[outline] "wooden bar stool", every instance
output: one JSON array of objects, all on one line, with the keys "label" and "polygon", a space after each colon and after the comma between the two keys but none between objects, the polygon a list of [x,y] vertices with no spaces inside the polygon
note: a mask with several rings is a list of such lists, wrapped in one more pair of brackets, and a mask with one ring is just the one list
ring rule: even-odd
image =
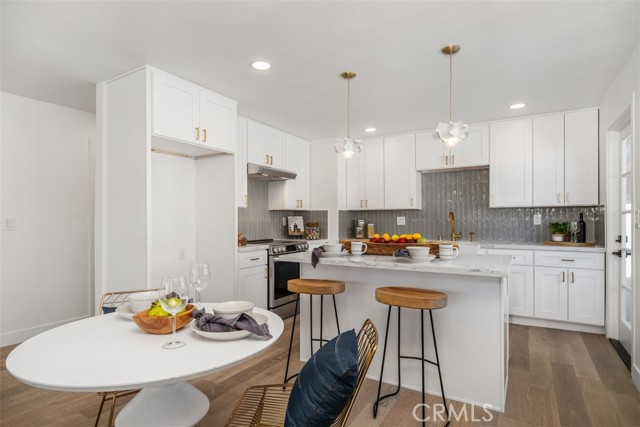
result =
[{"label": "wooden bar stool", "polygon": [[[309,295],[310,304],[309,323],[309,330],[311,355],[313,355],[313,345],[314,341],[318,341],[321,345],[331,340],[323,338],[323,302],[324,296],[332,295],[338,335],[340,331],[335,295],[345,292],[345,283],[341,281],[314,279],[293,279],[288,281],[288,288],[289,292],[297,293],[297,296],[292,329],[285,373],[285,383],[299,374],[295,374],[289,377],[288,374],[296,321],[300,298],[300,294],[305,294]],[[320,338],[313,338],[313,298],[314,294],[320,296]]]},{"label": "wooden bar stool", "polygon": [[[432,310],[447,307],[447,293],[415,288],[399,287],[378,287],[375,295],[376,301],[389,306],[388,312],[382,363],[376,401],[373,407],[373,415],[376,419],[379,402],[386,398],[393,396],[399,393],[401,385],[401,375],[400,362],[402,358],[422,361],[422,425],[426,426],[425,385],[425,362],[437,366],[443,402],[447,419],[445,427],[449,425],[450,421],[449,409],[446,400],[443,385],[432,314]],[[389,327],[392,306],[398,307],[398,388],[392,393],[380,397],[388,339]],[[421,357],[401,355],[401,322],[401,308],[419,309],[421,314]],[[424,328],[424,310],[429,310],[430,321],[435,353],[436,361],[425,359]]]}]

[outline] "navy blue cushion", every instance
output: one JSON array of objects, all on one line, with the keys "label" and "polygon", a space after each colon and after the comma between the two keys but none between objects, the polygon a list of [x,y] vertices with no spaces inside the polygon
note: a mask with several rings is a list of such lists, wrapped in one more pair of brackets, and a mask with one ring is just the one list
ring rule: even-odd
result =
[{"label": "navy blue cushion", "polygon": [[116,311],[117,307],[115,307],[103,306],[102,309],[103,314],[112,313]]},{"label": "navy blue cushion", "polygon": [[318,350],[302,369],[294,384],[288,404],[285,421],[285,427],[328,427],[338,417],[355,391],[358,377],[358,350],[356,334],[353,329],[338,336]]}]

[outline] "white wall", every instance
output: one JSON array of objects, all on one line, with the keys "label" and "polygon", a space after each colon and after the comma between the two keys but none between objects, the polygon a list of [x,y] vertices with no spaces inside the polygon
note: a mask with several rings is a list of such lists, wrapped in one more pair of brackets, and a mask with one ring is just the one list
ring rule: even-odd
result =
[{"label": "white wall", "polygon": [[92,211],[93,195],[89,140],[95,136],[95,115],[23,97],[0,93],[2,126],[1,135],[1,196],[2,218],[16,217],[16,231],[2,231],[0,299],[0,345],[4,346],[22,341],[49,328],[92,314]]},{"label": "white wall", "polygon": [[[602,185],[606,185],[606,178],[602,171],[605,158],[606,138],[607,131],[631,104],[635,97],[635,114],[632,118],[634,131],[634,143],[635,197],[636,209],[640,209],[640,92],[640,43],[639,43],[603,97],[600,103],[600,117],[601,197],[602,203],[606,200]],[[637,284],[640,277],[640,256],[634,254],[635,294],[634,347],[632,358],[632,368],[635,385],[640,389],[640,288]],[[635,229],[635,241],[638,242],[640,238],[640,230]],[[607,235],[607,244],[611,243],[612,237]],[[615,286],[616,284],[607,283],[607,286]]]}]

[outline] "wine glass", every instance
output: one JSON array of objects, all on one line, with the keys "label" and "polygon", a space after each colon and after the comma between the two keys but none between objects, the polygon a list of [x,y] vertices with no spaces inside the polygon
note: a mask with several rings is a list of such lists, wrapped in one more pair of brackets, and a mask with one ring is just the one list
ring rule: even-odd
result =
[{"label": "wine glass", "polygon": [[201,296],[201,291],[205,289],[208,286],[211,279],[211,271],[208,263],[192,263],[190,268],[189,279],[191,285],[194,289],[196,294],[195,302],[197,306],[200,302]]},{"label": "wine glass", "polygon": [[186,343],[176,340],[176,316],[186,305],[189,297],[186,279],[184,276],[167,276],[162,278],[162,284],[161,288],[158,292],[159,303],[164,310],[172,315],[173,320],[172,337],[172,341],[161,346],[166,349],[173,349],[181,347]]}]

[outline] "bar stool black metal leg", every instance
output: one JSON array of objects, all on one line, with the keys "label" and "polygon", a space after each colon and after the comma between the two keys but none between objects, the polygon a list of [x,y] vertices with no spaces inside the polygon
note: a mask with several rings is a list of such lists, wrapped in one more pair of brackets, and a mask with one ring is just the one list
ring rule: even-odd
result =
[{"label": "bar stool black metal leg", "polygon": [[288,371],[290,364],[290,360],[292,349],[293,340],[294,338],[296,321],[300,298],[300,294],[297,294],[295,309],[293,321],[289,347],[286,367],[285,372],[285,376],[284,383],[287,383],[291,379],[299,374],[292,375],[291,377],[288,377]]},{"label": "bar stool black metal leg", "polygon": [[323,305],[324,295],[320,295],[320,301],[321,299],[320,306],[320,335],[319,339],[320,347],[322,347],[324,343],[323,338]]},{"label": "bar stool black metal leg", "polygon": [[448,407],[445,396],[439,359],[434,325],[433,322],[432,310],[430,308],[429,312],[430,316],[431,327],[435,353],[436,359],[436,365],[438,369],[439,378],[441,391],[442,395],[442,400],[445,408],[445,412],[447,416],[447,421],[444,427],[449,426],[450,422],[449,408]]},{"label": "bar stool black metal leg", "polygon": [[333,297],[333,301],[335,316],[337,328],[338,335],[340,335],[341,334],[339,324],[337,309],[335,297],[335,293],[331,296]]},{"label": "bar stool black metal leg", "polygon": [[377,393],[377,397],[373,407],[373,417],[376,418],[377,416],[378,404],[380,400],[380,395],[385,362],[388,339],[389,328],[391,312],[392,307],[390,305],[388,308],[388,313],[386,327],[385,338],[383,352],[383,357],[382,361],[379,381]]},{"label": "bar stool black metal leg", "polygon": [[380,396],[384,365],[386,353],[386,349],[388,334],[389,324],[391,312],[391,305],[389,308],[385,338],[385,347],[383,353],[383,358],[381,371],[376,402],[374,404],[374,419],[377,414],[377,410],[379,402],[387,398],[398,394],[401,388],[401,376],[400,363],[401,359],[400,352],[401,343],[400,334],[400,307],[398,307],[398,383],[397,387],[395,391],[381,397]]},{"label": "bar stool black metal leg", "polygon": [[309,318],[309,329],[310,349],[310,358],[313,354],[313,323],[313,295],[309,294],[310,313]]},{"label": "bar stool black metal leg", "polygon": [[426,418],[425,385],[425,354],[424,331],[424,310],[422,309],[420,310],[421,328],[421,375],[422,397],[422,425],[426,427]]}]

